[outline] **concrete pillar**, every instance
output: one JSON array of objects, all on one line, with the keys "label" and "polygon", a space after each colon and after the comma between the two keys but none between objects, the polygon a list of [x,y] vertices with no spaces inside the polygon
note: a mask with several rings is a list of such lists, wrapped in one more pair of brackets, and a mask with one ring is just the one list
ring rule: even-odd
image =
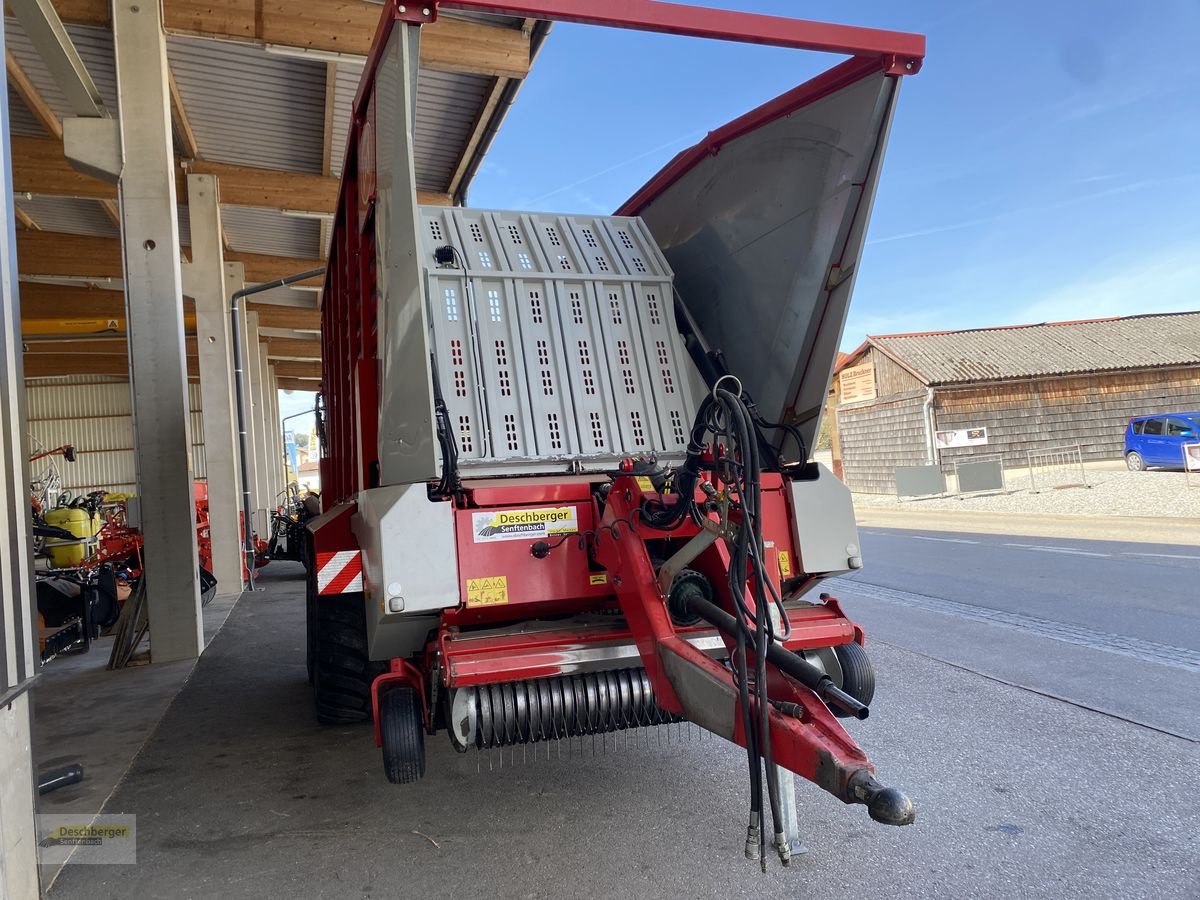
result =
[{"label": "concrete pillar", "polygon": [[251,312],[247,314],[248,324],[249,355],[247,359],[247,368],[253,372],[253,386],[251,416],[252,427],[255,435],[256,454],[254,461],[259,492],[256,504],[256,515],[265,527],[265,511],[271,508],[274,497],[274,486],[270,476],[269,458],[270,454],[269,434],[266,429],[267,415],[265,404],[265,392],[264,377],[266,350],[258,335],[258,313]]},{"label": "concrete pillar", "polygon": [[[0,897],[40,897],[35,822],[35,782],[31,753],[29,696],[26,690],[37,668],[33,642],[35,618],[28,489],[28,473],[19,300],[17,282],[7,89],[0,94],[0,322],[0,576]],[[0,54],[4,51],[4,22],[0,18]]]},{"label": "concrete pillar", "polygon": [[268,487],[266,509],[272,510],[277,506],[279,490],[279,468],[275,450],[276,446],[272,378],[273,373],[268,361],[267,345],[259,341],[259,354],[260,392],[261,415],[260,424],[262,437],[264,478]]},{"label": "concrete pillar", "polygon": [[277,379],[273,365],[267,367],[270,405],[270,419],[272,431],[273,451],[276,462],[275,467],[275,473],[277,489],[277,496],[286,490],[289,482],[284,457],[285,450],[282,434],[282,429]]},{"label": "concrete pillar", "polygon": [[112,16],[123,167],[119,185],[135,445],[148,593],[152,659],[161,662],[198,657],[204,646],[197,568],[180,257],[176,208],[175,166],[164,34],[159,3],[113,3]]},{"label": "concrete pillar", "polygon": [[[257,330],[257,315],[246,312],[244,302],[239,314],[241,320],[240,329],[242,343],[243,373],[243,387],[247,417],[246,428],[246,474],[249,484],[252,509],[257,510],[261,508],[262,490],[260,484],[260,469],[257,462],[260,451],[260,432],[255,426],[255,400],[258,376],[257,355],[253,352],[258,343]],[[253,523],[249,523],[249,527],[253,527]]]},{"label": "concrete pillar", "polygon": [[240,488],[238,477],[233,394],[230,304],[226,289],[217,181],[213,176],[189,174],[187,178],[192,260],[187,273],[188,292],[195,300],[199,362],[205,438],[204,448],[214,572],[221,593],[236,593],[242,590],[242,559],[239,528]]},{"label": "concrete pillar", "polygon": [[35,898],[40,896],[37,851],[38,838],[35,826],[35,779],[32,761],[29,694],[25,691],[0,709],[0,770],[5,774],[0,780],[0,898]]}]

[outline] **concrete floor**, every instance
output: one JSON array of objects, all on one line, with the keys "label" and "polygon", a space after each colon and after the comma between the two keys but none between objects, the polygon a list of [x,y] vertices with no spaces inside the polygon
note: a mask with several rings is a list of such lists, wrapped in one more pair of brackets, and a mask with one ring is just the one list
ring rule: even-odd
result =
[{"label": "concrete floor", "polygon": [[1200,854],[1200,814],[1188,798],[1199,760],[1196,744],[1001,683],[878,641],[872,648],[881,682],[870,721],[853,726],[887,783],[905,788],[920,806],[917,825],[889,830],[801,782],[799,797],[809,855],[764,877],[742,857],[746,800],[743,756],[718,740],[681,742],[658,734],[628,747],[622,737],[562,749],[545,756],[455,754],[442,734],[429,740],[426,780],[409,788],[387,785],[368,727],[321,729],[314,724],[303,665],[303,588],[299,569],[273,564],[262,581],[267,591],[243,597],[108,803],[106,811],[138,814],[138,865],[65,868],[50,898],[481,897],[976,897],[1196,897],[1195,866]]},{"label": "concrete floor", "polygon": [[[101,638],[84,654],[58,656],[44,667],[33,690],[33,748],[37,770],[43,771],[77,763],[83,766],[84,780],[39,797],[39,812],[93,815],[99,813],[193,671],[196,661],[184,661],[112,671],[105,670],[113,638]],[[204,608],[205,641],[210,643],[227,619],[239,595],[220,595]],[[41,875],[43,886],[52,883],[60,867],[43,865]]]}]

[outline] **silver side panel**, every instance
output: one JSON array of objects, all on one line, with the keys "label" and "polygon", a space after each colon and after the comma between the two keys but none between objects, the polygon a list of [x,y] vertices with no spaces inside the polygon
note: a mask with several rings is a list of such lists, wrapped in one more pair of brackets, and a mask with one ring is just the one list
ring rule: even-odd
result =
[{"label": "silver side panel", "polygon": [[373,660],[407,656],[423,647],[429,627],[436,627],[436,615],[444,609],[459,605],[458,567],[452,504],[429,502],[425,484],[381,487],[362,492],[356,497],[357,511],[351,519],[351,528],[362,550],[369,655]]},{"label": "silver side panel", "polygon": [[434,422],[425,298],[417,235],[420,211],[416,204],[411,125],[414,116],[419,26],[396,26],[377,70],[375,85],[375,129],[378,195],[374,213],[378,252],[379,332],[378,343],[381,366],[379,425],[379,453],[381,480],[385,485],[423,482],[438,476],[439,459]]},{"label": "silver side panel", "polygon": [[[644,225],[638,219],[534,214],[424,207],[419,231],[429,304],[430,335],[441,389],[459,440],[459,467],[474,474],[522,474],[560,472],[576,461],[586,468],[605,468],[626,455],[655,451],[669,458],[682,455],[695,409],[694,372],[673,322],[672,273]],[[435,249],[453,247],[453,264],[436,264]]]}]

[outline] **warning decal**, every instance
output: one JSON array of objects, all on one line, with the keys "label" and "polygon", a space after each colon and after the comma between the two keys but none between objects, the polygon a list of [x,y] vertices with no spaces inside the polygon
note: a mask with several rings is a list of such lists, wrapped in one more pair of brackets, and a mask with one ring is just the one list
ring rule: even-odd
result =
[{"label": "warning decal", "polygon": [[508,604],[507,576],[494,576],[492,577],[467,579],[466,602],[467,607],[475,607]]},{"label": "warning decal", "polygon": [[534,540],[556,535],[571,534],[578,531],[577,509],[572,506],[560,507],[478,512],[472,514],[473,539],[475,543],[524,539]]},{"label": "warning decal", "polygon": [[792,577],[792,570],[790,552],[781,550],[778,554],[779,568],[782,577],[787,578]]},{"label": "warning decal", "polygon": [[607,584],[608,578],[606,573],[601,573],[597,574],[593,574],[589,575],[589,585],[595,586]]}]

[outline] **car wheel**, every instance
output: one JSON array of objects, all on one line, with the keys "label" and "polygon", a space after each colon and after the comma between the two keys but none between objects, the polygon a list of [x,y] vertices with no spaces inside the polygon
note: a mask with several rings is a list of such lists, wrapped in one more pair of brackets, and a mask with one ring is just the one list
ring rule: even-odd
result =
[{"label": "car wheel", "polygon": [[1137,451],[1127,453],[1126,458],[1127,466],[1130,471],[1145,471],[1146,465],[1144,459]]}]

